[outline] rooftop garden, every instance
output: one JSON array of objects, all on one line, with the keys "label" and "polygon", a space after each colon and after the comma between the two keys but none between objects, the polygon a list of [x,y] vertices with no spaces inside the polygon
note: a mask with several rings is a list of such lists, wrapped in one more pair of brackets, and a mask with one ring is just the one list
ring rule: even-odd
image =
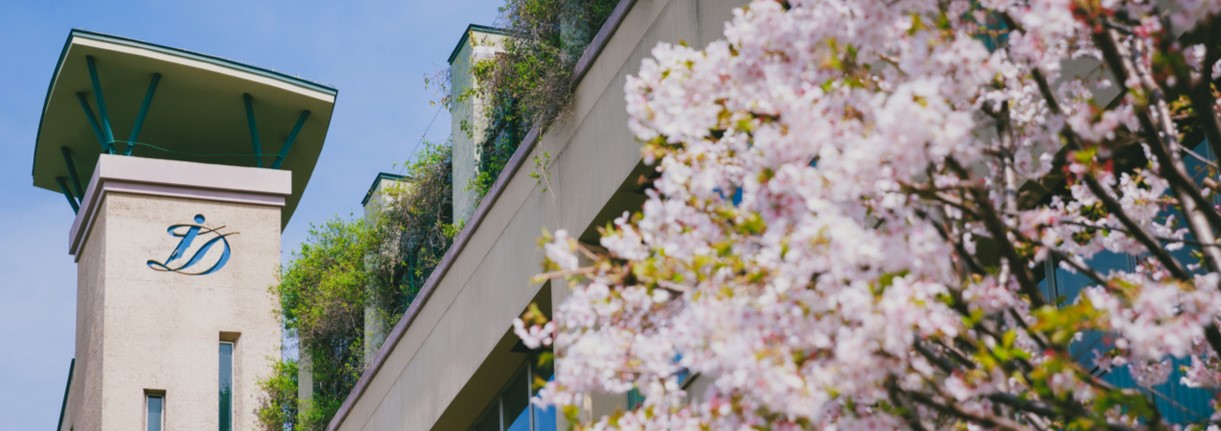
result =
[{"label": "rooftop garden", "polygon": [[[388,331],[402,316],[451,243],[458,229],[451,221],[451,151],[449,145],[427,145],[422,154],[407,167],[404,179],[385,189],[381,208],[372,219],[334,219],[311,228],[307,241],[295,252],[278,285],[271,288],[280,298],[286,331],[298,341],[299,360],[285,359],[276,364],[276,374],[263,383],[264,394],[259,416],[265,430],[323,430],[360,377],[368,360],[367,352],[376,351]],[[311,398],[298,401],[299,368],[307,368],[312,376]]]},{"label": "rooftop garden", "polygon": [[486,102],[483,106],[489,126],[482,136],[476,136],[480,153],[479,171],[474,183],[469,185],[481,198],[485,196],[527,133],[535,126],[544,128],[561,113],[570,97],[574,85],[573,74],[577,61],[619,0],[507,0],[502,9],[504,30],[515,36],[506,39],[503,53],[476,63],[472,69],[478,83],[477,96]]},{"label": "rooftop garden", "polygon": [[[262,403],[258,412],[263,430],[323,430],[359,379],[371,357],[423,287],[463,226],[452,221],[452,151],[449,144],[427,145],[422,154],[406,166],[404,179],[387,190],[384,204],[372,219],[336,218],[311,228],[310,234],[284,270],[279,284],[271,289],[281,299],[286,333],[297,342],[299,359],[286,358],[277,362],[274,375],[262,383]],[[476,64],[476,76],[492,127],[478,140],[482,156],[477,179],[472,184],[458,185],[476,190],[482,200],[529,129],[549,123],[559,114],[569,98],[575,64],[618,0],[507,0],[501,9],[501,25],[511,34],[503,54]],[[312,378],[311,398],[298,400],[301,370],[307,368]]]}]

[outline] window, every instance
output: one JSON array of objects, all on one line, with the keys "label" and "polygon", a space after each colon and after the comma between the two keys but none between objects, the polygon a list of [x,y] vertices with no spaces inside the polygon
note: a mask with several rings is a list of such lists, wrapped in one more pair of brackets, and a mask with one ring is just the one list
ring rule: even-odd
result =
[{"label": "window", "polygon": [[233,393],[233,362],[234,342],[224,341],[219,343],[219,374],[218,378],[219,394],[219,431],[232,431],[233,427],[233,420],[232,415],[233,407],[232,403]]},{"label": "window", "polygon": [[540,380],[549,381],[552,377],[552,370],[548,367],[533,367],[534,358],[530,358],[527,363],[494,398],[491,404],[470,430],[475,431],[556,431],[556,415],[554,407],[544,409],[532,404],[530,400],[537,392],[532,383]]},{"label": "window", "polygon": [[[1172,358],[1172,371],[1166,382],[1149,389],[1139,388],[1126,366],[1112,368],[1109,372],[1097,372],[1107,383],[1124,388],[1137,388],[1151,396],[1159,411],[1169,423],[1191,423],[1208,420],[1212,412],[1211,401],[1214,397],[1209,390],[1185,387],[1178,382],[1184,375],[1181,367],[1191,364],[1189,359]],[[1044,294],[1051,298],[1057,298],[1064,304],[1074,302],[1083,288],[1095,284],[1084,275],[1067,271],[1048,263],[1044,271],[1054,275],[1043,283]],[[1096,331],[1087,331],[1076,341],[1071,344],[1069,350],[1074,359],[1083,364],[1091,364],[1097,352],[1105,351],[1113,347],[1113,341],[1106,334]],[[1135,260],[1133,256],[1102,251],[1087,263],[1104,274],[1112,270],[1131,271]]]},{"label": "window", "polygon": [[162,431],[164,427],[164,392],[150,392],[146,391],[145,397],[146,413],[145,419],[147,431]]},{"label": "window", "polygon": [[640,392],[638,388],[634,388],[626,393],[627,399],[627,410],[634,410],[638,408],[643,405],[644,401],[644,397]]},{"label": "window", "polygon": [[[1190,364],[1190,359],[1172,357],[1172,372],[1165,382],[1151,388],[1138,389],[1150,395],[1167,422],[1181,424],[1207,421],[1214,411],[1211,401],[1215,398],[1215,393],[1206,389],[1185,387],[1178,382],[1184,375],[1182,368]],[[1062,269],[1056,261],[1048,259],[1043,268],[1044,274],[1048,274],[1040,284],[1041,290],[1047,298],[1061,304],[1073,303],[1084,288],[1094,284],[1087,276]],[[1097,331],[1087,331],[1070,346],[1070,354],[1080,363],[1091,364],[1096,354],[1113,348],[1113,340],[1104,333]],[[1086,263],[1103,275],[1113,270],[1132,271],[1139,260],[1140,256],[1104,251],[1096,255]],[[1204,162],[1200,160],[1217,160],[1206,143],[1201,143],[1194,148],[1192,154],[1183,156],[1189,174],[1199,183],[1208,172]],[[1109,372],[1096,372],[1108,383],[1122,388],[1139,388],[1127,366],[1113,367]],[[1178,262],[1191,262],[1195,260],[1191,255],[1198,250],[1198,246],[1190,245],[1193,238],[1189,232],[1186,238],[1189,244],[1171,253]],[[1165,215],[1174,215],[1178,220],[1183,219],[1176,209],[1169,209]]]},{"label": "window", "polygon": [[726,193],[726,191],[718,187],[713,190],[716,193],[724,200],[730,201],[735,207],[740,205],[742,201],[743,195],[743,190],[741,186],[737,186],[739,187],[734,187],[733,194]]}]

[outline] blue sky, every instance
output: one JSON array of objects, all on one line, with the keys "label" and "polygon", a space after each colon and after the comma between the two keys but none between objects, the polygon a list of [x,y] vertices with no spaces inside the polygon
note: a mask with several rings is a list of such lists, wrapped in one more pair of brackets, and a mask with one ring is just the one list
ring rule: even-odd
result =
[{"label": "blue sky", "polygon": [[[467,23],[493,24],[502,0],[296,1],[220,0],[198,1],[107,1],[7,0],[0,20],[0,147],[0,264],[0,410],[0,428],[16,430],[52,429],[57,421],[75,335],[75,266],[67,251],[67,233],[74,215],[61,195],[32,187],[30,174],[35,134],[49,79],[69,30],[77,28],[107,33],[214,55],[295,75],[340,89],[327,141],[314,175],[283,238],[285,257],[303,240],[309,224],[359,212],[359,201],[378,171],[396,171],[395,163],[405,161],[437,109],[428,102],[436,96],[423,85],[423,77],[441,70]],[[449,116],[442,111],[427,134],[430,140],[443,140],[449,134]]]}]

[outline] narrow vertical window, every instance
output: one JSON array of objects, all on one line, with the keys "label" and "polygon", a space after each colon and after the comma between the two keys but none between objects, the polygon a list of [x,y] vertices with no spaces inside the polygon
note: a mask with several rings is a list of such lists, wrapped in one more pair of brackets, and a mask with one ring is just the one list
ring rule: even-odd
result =
[{"label": "narrow vertical window", "polygon": [[232,403],[233,393],[233,356],[234,344],[231,342],[220,342],[219,349],[219,431],[232,431],[232,415],[233,407]]},{"label": "narrow vertical window", "polygon": [[530,392],[529,385],[529,365],[517,373],[506,388],[502,390],[501,395],[504,426],[501,428],[507,431],[532,431],[529,405]]},{"label": "narrow vertical window", "polygon": [[163,428],[164,414],[164,395],[160,394],[146,393],[146,431],[161,431]]},{"label": "narrow vertical window", "polygon": [[[554,380],[554,363],[549,361],[540,363],[536,356],[532,356],[530,362],[527,366],[530,370],[530,394],[531,398],[538,395],[538,390],[542,388],[535,383],[542,381],[550,382]],[[555,405],[544,408],[531,404],[533,415],[532,429],[535,431],[558,431]],[[532,364],[538,364],[537,368]]]}]

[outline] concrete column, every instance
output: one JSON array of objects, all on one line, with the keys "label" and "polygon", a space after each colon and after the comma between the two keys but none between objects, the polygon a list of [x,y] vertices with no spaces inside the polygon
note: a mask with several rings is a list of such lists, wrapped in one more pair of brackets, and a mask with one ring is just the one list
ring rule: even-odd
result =
[{"label": "concrete column", "polygon": [[299,405],[303,405],[312,399],[313,391],[312,358],[303,351],[300,355],[298,362],[298,401]]},{"label": "concrete column", "polygon": [[[372,227],[377,224],[385,206],[393,202],[405,189],[404,177],[395,174],[379,173],[367,193],[365,198],[362,202],[365,223]],[[377,303],[368,302],[364,310],[364,362],[367,367],[380,348],[391,328],[387,328],[386,315],[387,311],[379,308]],[[377,249],[375,253],[387,253],[398,255],[402,250],[395,250],[399,243],[399,238],[378,238],[387,247]],[[369,297],[373,297],[372,293],[377,287],[371,279],[366,287]],[[373,257],[366,258],[366,265],[371,265]]]},{"label": "concrete column", "polygon": [[367,367],[370,360],[374,357],[384,341],[387,331],[383,324],[382,311],[375,306],[370,304],[365,306],[364,315],[364,348],[363,352],[364,356],[363,361]]},{"label": "concrete column", "polygon": [[479,204],[477,193],[469,187],[479,173],[479,144],[484,141],[487,129],[490,125],[486,115],[484,101],[478,91],[480,86],[472,71],[477,62],[491,58],[503,50],[504,34],[494,29],[470,26],[459,42],[450,61],[451,135],[453,150],[453,219],[456,224],[469,218]]},{"label": "concrete column", "polygon": [[72,405],[75,429],[118,430],[144,429],[146,393],[164,395],[164,418],[167,429],[217,429],[219,420],[220,342],[232,342],[232,429],[257,429],[258,381],[271,375],[274,358],[280,357],[281,334],[277,299],[268,289],[275,281],[280,262],[281,209],[291,191],[291,173],[286,171],[107,155],[101,155],[70,235],[70,250],[78,264],[77,357],[76,403]]}]

